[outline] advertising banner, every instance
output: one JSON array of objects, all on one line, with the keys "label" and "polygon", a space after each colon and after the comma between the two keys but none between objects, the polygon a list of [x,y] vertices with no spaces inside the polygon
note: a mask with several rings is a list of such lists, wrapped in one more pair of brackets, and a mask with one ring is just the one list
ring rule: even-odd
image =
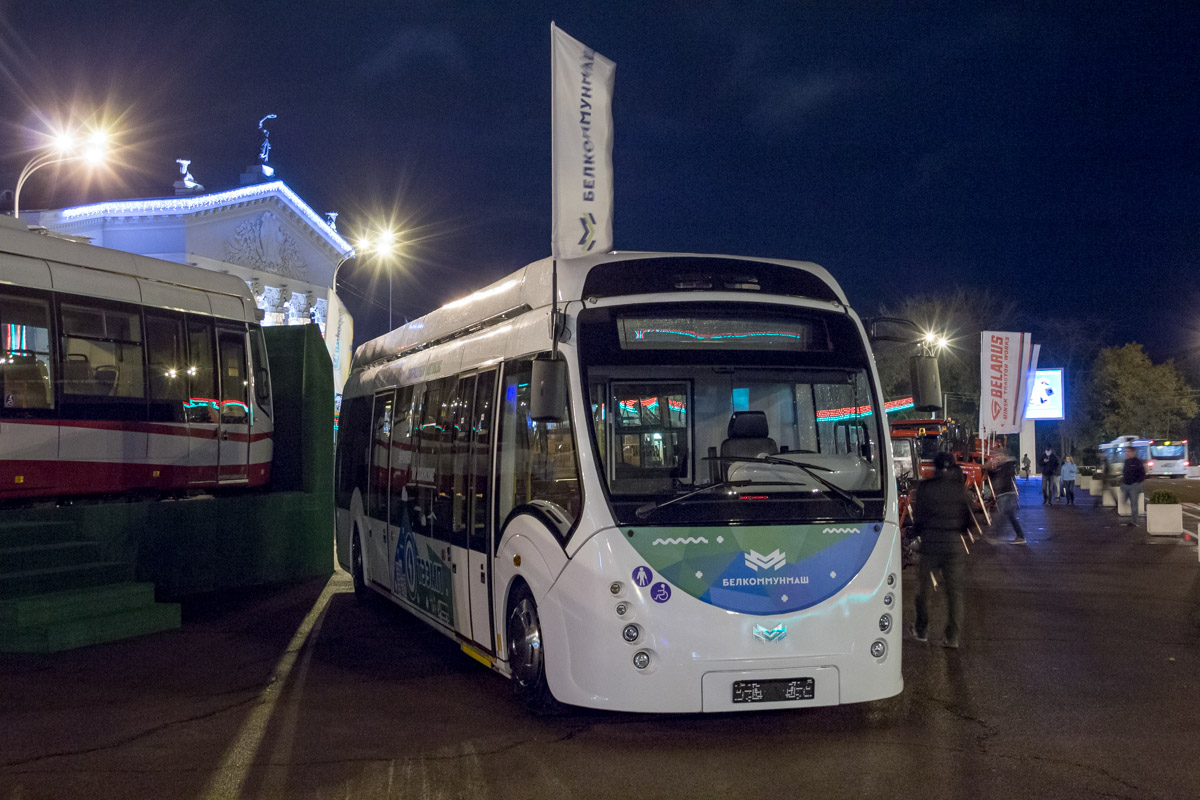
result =
[{"label": "advertising banner", "polygon": [[1019,433],[1023,423],[1039,346],[1032,345],[1029,333],[982,331],[981,336],[981,395],[979,428],[981,438],[993,434]]},{"label": "advertising banner", "polygon": [[613,133],[611,106],[616,64],[559,29],[552,23],[552,177],[553,211],[552,252],[555,258],[574,258],[593,253],[604,253],[613,249],[613,165],[612,161]]},{"label": "advertising banner", "polygon": [[1065,403],[1063,371],[1060,367],[1055,369],[1036,369],[1026,409],[1026,418],[1033,420],[1063,420],[1065,413]]}]

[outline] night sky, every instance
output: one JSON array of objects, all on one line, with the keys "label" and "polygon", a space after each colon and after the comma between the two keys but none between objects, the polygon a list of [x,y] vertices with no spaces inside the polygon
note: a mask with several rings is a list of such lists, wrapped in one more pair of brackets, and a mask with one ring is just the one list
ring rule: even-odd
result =
[{"label": "night sky", "polygon": [[[550,21],[615,61],[615,238],[618,249],[735,253],[813,260],[831,270],[862,314],[895,297],[960,285],[995,288],[1021,300],[1024,330],[1052,317],[1111,322],[1111,345],[1138,339],[1159,359],[1200,346],[1200,3],[1057,3],[1035,10],[957,3],[917,10],[848,3],[679,3],[255,2],[129,0],[119,3],[0,0],[0,185],[10,189],[27,158],[30,133],[73,107],[81,120],[93,109],[122,127],[123,166],[85,186],[76,174],[42,171],[24,189],[22,207],[58,207],[86,200],[170,195],[180,156],[209,191],[230,188],[258,153],[257,120],[271,112],[272,166],[316,211],[338,210],[340,231],[350,240],[373,219],[387,217],[412,239],[395,280],[396,324],[550,253]],[[358,342],[387,328],[386,283],[367,263],[348,270],[343,295],[358,319]]]}]

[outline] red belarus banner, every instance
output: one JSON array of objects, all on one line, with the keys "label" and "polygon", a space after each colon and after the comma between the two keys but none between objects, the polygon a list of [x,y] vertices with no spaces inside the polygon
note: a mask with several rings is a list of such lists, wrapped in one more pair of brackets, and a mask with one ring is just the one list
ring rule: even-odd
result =
[{"label": "red belarus banner", "polygon": [[1029,393],[1029,383],[1036,368],[1039,346],[1032,345],[1030,333],[983,331],[981,335],[981,388],[979,428],[981,438],[993,434],[1019,433],[1024,422]]}]

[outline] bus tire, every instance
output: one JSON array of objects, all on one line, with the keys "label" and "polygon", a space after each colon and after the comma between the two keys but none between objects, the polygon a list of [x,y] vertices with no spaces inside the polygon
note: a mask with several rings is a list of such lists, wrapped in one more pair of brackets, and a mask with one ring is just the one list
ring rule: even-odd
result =
[{"label": "bus tire", "polygon": [[366,586],[360,533],[356,526],[351,543],[351,573],[355,598],[359,603],[366,603],[369,599],[370,590]]},{"label": "bus tire", "polygon": [[532,714],[539,715],[561,713],[562,707],[554,698],[546,681],[543,641],[537,606],[531,591],[525,583],[519,582],[510,596],[506,618],[507,652],[515,694]]}]

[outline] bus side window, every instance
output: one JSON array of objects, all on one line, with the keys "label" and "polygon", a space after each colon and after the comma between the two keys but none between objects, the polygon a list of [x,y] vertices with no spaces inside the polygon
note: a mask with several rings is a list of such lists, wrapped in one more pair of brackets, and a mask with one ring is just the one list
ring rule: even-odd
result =
[{"label": "bus side window", "polygon": [[401,536],[411,530],[411,508],[414,496],[412,484],[413,453],[415,444],[412,440],[412,409],[413,387],[407,386],[397,389],[391,432],[390,477],[390,524],[399,528]]},{"label": "bus side window", "polygon": [[187,323],[188,343],[188,360],[189,392],[187,402],[187,420],[192,423],[207,423],[216,424],[219,420],[218,411],[219,403],[217,398],[213,330],[211,323],[197,319],[189,319]]},{"label": "bus side window", "polygon": [[419,420],[413,437],[414,457],[414,496],[412,526],[416,532],[431,537],[435,536],[434,518],[437,501],[437,473],[441,446],[439,423],[447,392],[447,381],[443,379],[425,384]]},{"label": "bus side window", "polygon": [[147,312],[146,317],[146,346],[148,362],[148,383],[150,407],[150,421],[184,422],[188,393],[188,381],[183,318],[177,316]]},{"label": "bus side window", "polygon": [[443,484],[449,493],[452,521],[449,532],[451,544],[464,548],[468,547],[468,530],[471,488],[471,433],[476,377],[472,375],[459,379],[452,405],[453,416],[451,422],[452,466],[449,475],[442,476]]},{"label": "bus side window", "polygon": [[499,466],[499,520],[505,521],[514,508],[541,500],[558,508],[566,517],[567,528],[573,525],[580,512],[582,502],[575,437],[569,414],[569,399],[562,410],[563,422],[534,422],[529,416],[531,365],[528,359],[506,363],[502,397]]},{"label": "bus side window", "polygon": [[335,500],[338,508],[349,509],[355,488],[364,494],[366,490],[366,451],[369,435],[371,396],[351,398],[344,401],[340,418],[339,437],[337,448],[338,470],[338,484]]},{"label": "bus side window", "polygon": [[387,391],[375,396],[371,428],[371,453],[367,507],[367,515],[373,519],[387,522],[388,506],[388,497],[389,455],[392,433],[391,428],[393,401],[393,392]]},{"label": "bus side window", "polygon": [[496,370],[481,374],[478,378],[471,422],[472,452],[474,491],[471,501],[469,547],[476,552],[488,552],[487,543],[490,530],[490,495],[488,490],[490,485],[492,411],[495,386]]},{"label": "bus side window", "polygon": [[4,295],[0,295],[0,414],[21,412],[32,409],[54,409],[54,397],[52,377],[53,367],[50,349],[49,306],[47,300]]}]

